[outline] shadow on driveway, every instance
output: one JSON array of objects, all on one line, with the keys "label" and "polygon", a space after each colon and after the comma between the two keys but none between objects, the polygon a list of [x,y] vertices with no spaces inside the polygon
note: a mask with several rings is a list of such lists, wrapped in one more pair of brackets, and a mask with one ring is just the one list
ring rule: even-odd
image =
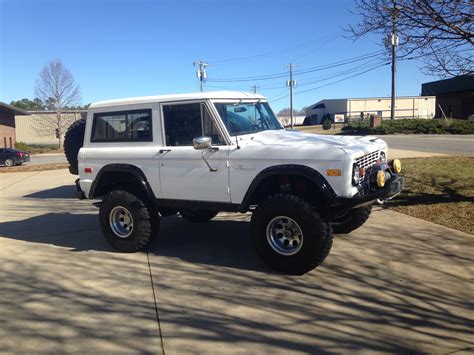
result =
[{"label": "shadow on driveway", "polygon": [[[359,351],[363,349],[382,352],[447,352],[472,348],[472,282],[473,249],[472,240],[454,232],[439,231],[437,226],[420,222],[408,224],[409,218],[390,211],[374,212],[367,225],[350,235],[336,237],[332,252],[322,266],[299,278],[275,273],[265,267],[256,254],[249,238],[247,216],[238,214],[220,215],[210,223],[193,224],[176,217],[162,218],[160,237],[150,245],[148,255],[153,277],[165,348],[174,353],[191,352],[284,352],[293,351],[337,353]],[[8,311],[0,319],[0,331],[7,350],[15,349],[15,341],[35,339],[45,351],[72,351],[85,348],[106,351],[159,351],[159,332],[156,323],[150,328],[155,314],[148,297],[138,291],[149,279],[149,269],[142,253],[127,255],[114,252],[101,234],[96,213],[48,213],[18,221],[0,223],[0,238],[67,248],[59,251],[55,248],[31,248],[26,255],[22,246],[16,246],[2,258],[0,307]],[[50,199],[70,193],[68,188],[59,188],[28,196],[32,199]],[[71,201],[57,197],[53,202],[56,210],[71,211]],[[77,348],[66,347],[77,339]],[[110,253],[92,253],[88,251],[104,251]],[[23,349],[37,349],[32,345]]]}]

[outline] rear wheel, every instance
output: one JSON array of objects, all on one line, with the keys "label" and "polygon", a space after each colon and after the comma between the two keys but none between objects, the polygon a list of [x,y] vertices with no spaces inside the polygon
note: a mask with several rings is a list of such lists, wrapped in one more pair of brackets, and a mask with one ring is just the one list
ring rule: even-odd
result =
[{"label": "rear wheel", "polygon": [[313,269],[322,263],[330,251],[332,244],[332,234],[330,225],[323,220],[311,204],[301,198],[290,194],[276,194],[263,201],[253,213],[251,221],[251,236],[256,247],[257,252],[268,265],[275,269],[285,273],[301,275]]},{"label": "rear wheel", "polygon": [[372,209],[372,205],[363,207],[351,209],[345,212],[343,215],[339,216],[332,221],[332,227],[335,234],[347,234],[360,227],[367,221],[371,213]]},{"label": "rear wheel", "polygon": [[158,214],[152,206],[139,196],[124,190],[114,190],[104,197],[100,206],[99,216],[101,228],[104,235],[108,242],[116,249],[123,252],[136,252],[144,249],[157,234],[159,229],[159,219]]},{"label": "rear wheel", "polygon": [[179,212],[182,217],[186,220],[196,223],[201,223],[208,222],[218,214],[218,211],[207,210],[201,211],[202,210],[197,211],[189,210],[180,210]]},{"label": "rear wheel", "polygon": [[10,167],[14,165],[14,161],[11,159],[9,158],[5,160],[5,163],[4,161],[5,166]]}]

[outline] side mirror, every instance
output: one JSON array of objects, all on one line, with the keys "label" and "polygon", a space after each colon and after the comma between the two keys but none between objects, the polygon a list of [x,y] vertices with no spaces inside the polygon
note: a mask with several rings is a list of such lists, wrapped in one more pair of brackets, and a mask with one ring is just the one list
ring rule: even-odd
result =
[{"label": "side mirror", "polygon": [[193,139],[193,145],[194,149],[199,150],[207,149],[211,149],[212,147],[212,139],[211,137],[207,137],[203,136],[205,137],[197,137]]}]

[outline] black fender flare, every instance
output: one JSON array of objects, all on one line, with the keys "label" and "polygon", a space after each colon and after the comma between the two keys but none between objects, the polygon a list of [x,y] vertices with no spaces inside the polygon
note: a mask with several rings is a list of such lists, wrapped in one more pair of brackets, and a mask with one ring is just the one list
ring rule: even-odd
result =
[{"label": "black fender flare", "polygon": [[108,164],[101,168],[93,182],[90,189],[89,194],[89,199],[95,198],[96,189],[100,182],[102,177],[105,173],[116,172],[127,173],[132,175],[136,179],[140,186],[143,191],[146,195],[151,201],[155,201],[155,196],[151,187],[145,175],[141,169],[134,165],[130,164]]},{"label": "black fender flare", "polygon": [[239,208],[239,212],[246,212],[254,195],[262,181],[271,176],[284,174],[291,175],[298,175],[306,177],[316,185],[320,190],[324,199],[328,201],[331,205],[335,203],[337,195],[322,174],[312,168],[303,165],[293,164],[286,164],[284,165],[271,166],[263,170],[253,179]]}]

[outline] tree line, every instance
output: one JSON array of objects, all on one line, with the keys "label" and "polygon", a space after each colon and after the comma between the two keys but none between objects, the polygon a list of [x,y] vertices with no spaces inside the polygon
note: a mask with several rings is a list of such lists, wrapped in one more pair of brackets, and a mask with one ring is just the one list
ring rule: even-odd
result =
[{"label": "tree line", "polygon": [[[43,100],[37,97],[32,100],[25,98],[18,100],[9,102],[11,103],[9,104],[20,109],[28,111],[56,111],[55,102],[54,98],[49,98],[43,101]],[[82,105],[76,105],[72,104],[72,105],[63,106],[63,110],[87,110],[90,104]]]}]

